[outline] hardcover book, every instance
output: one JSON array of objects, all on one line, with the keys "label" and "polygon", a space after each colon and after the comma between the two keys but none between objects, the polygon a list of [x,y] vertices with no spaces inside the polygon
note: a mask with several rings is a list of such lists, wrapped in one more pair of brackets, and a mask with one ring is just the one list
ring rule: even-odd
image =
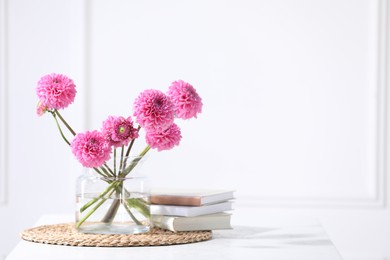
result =
[{"label": "hardcover book", "polygon": [[161,189],[153,189],[151,195],[151,203],[154,204],[172,205],[195,206],[200,206],[213,203],[221,202],[233,199],[233,195],[234,191],[230,190],[199,190]]},{"label": "hardcover book", "polygon": [[223,213],[215,213],[217,214],[202,215],[204,216],[188,217],[167,216],[161,215],[152,215],[152,220],[155,226],[176,232],[179,231],[189,231],[206,230],[210,230],[231,229],[231,214]]},{"label": "hardcover book", "polygon": [[232,210],[232,201],[225,201],[225,202],[213,204],[209,204],[201,206],[188,206],[166,205],[160,205],[152,204],[150,208],[152,215],[162,215],[179,216],[183,216],[187,217],[204,215],[222,212]]}]

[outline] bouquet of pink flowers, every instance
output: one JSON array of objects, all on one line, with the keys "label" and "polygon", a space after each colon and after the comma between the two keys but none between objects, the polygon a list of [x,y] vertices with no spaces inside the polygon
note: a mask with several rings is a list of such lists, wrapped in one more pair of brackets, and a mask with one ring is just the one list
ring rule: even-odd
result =
[{"label": "bouquet of pink flowers", "polygon": [[[141,159],[151,148],[159,151],[168,150],[179,144],[181,137],[180,127],[174,122],[176,118],[186,119],[195,118],[202,110],[202,100],[192,85],[181,80],[175,81],[170,85],[167,92],[151,89],[141,92],[134,102],[133,107],[133,120],[131,116],[109,116],[103,123],[101,129],[77,133],[72,128],[60,113],[59,110],[67,107],[74,102],[77,90],[73,80],[64,75],[58,74],[50,74],[42,77],[37,84],[36,91],[39,100],[36,113],[40,116],[47,112],[53,116],[62,138],[70,147],[73,154],[84,167],[93,168],[95,172],[104,177],[117,178],[125,178],[137,164],[136,160],[127,165],[126,159],[130,153],[135,140],[139,137],[140,129],[144,128],[146,146],[138,155]],[[85,210],[102,199],[108,192],[113,191],[120,185],[120,181],[112,181],[106,190],[102,192],[101,196],[83,206],[81,210]],[[106,162],[112,157],[120,158],[118,167],[109,167]],[[64,132],[63,127],[69,131],[73,138],[70,142]],[[85,221],[87,217],[77,222],[78,227]]]}]

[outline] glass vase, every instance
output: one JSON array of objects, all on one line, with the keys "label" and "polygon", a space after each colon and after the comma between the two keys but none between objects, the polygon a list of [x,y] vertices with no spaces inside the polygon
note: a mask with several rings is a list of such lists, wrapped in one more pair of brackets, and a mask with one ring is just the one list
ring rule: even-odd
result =
[{"label": "glass vase", "polygon": [[102,167],[93,169],[79,177],[77,181],[76,196],[76,227],[79,232],[97,234],[131,234],[144,233],[149,231],[151,227],[150,212],[150,186],[147,178],[138,175],[135,169],[139,170],[141,158],[137,157],[129,157],[118,162],[107,164]]}]

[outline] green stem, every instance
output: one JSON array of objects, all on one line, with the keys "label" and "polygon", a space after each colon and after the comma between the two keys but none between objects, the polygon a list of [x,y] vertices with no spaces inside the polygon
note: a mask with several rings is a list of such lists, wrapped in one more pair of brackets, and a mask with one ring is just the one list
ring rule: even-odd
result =
[{"label": "green stem", "polygon": [[119,208],[120,204],[120,199],[117,198],[116,197],[110,207],[101,221],[104,223],[111,223],[115,217],[116,214]]},{"label": "green stem", "polygon": [[104,172],[108,171],[111,175],[115,177],[115,174],[114,173],[106,163],[104,163],[104,165],[100,168],[103,169],[104,169],[105,166],[106,171]]},{"label": "green stem", "polygon": [[119,168],[118,175],[120,175],[122,168],[123,163],[124,149],[124,145],[122,145],[121,150],[121,155],[120,164]]},{"label": "green stem", "polygon": [[114,159],[113,166],[114,170],[113,171],[115,177],[116,175],[116,148],[114,148]]},{"label": "green stem", "polygon": [[70,143],[67,139],[63,133],[62,129],[61,128],[57,119],[56,114],[50,111],[55,120],[57,127],[64,141],[69,145],[70,145]]},{"label": "green stem", "polygon": [[139,156],[143,157],[151,148],[148,144],[144,149],[139,155]]},{"label": "green stem", "polygon": [[106,189],[105,191],[100,194],[97,198],[95,198],[87,203],[80,209],[80,213],[82,213],[83,212],[97,201],[106,195],[110,190],[114,188],[115,185],[118,185],[118,183],[117,181],[113,181]]},{"label": "green stem", "polygon": [[[105,198],[103,199],[90,211],[79,221],[77,222],[76,227],[77,228],[79,228],[83,222],[84,223],[100,206],[109,198]],[[110,197],[114,191],[113,189],[110,194],[107,196]]]},{"label": "green stem", "polygon": [[142,225],[142,224],[134,215],[131,211],[130,207],[131,206],[127,204],[129,203],[124,203],[124,206],[126,210],[134,222],[138,225]]},{"label": "green stem", "polygon": [[[128,157],[132,148],[133,145],[135,141],[135,139],[132,139],[130,143],[126,153],[126,157]],[[138,133],[140,131],[141,127],[142,126],[138,126],[137,131]]]},{"label": "green stem", "polygon": [[63,123],[74,136],[77,134],[75,132],[65,120],[58,111],[56,108],[54,111],[55,113],[60,119]]},{"label": "green stem", "polygon": [[112,176],[109,176],[105,171],[104,175],[98,168],[93,168],[98,174],[106,178],[110,177]]},{"label": "green stem", "polygon": [[123,176],[121,177],[126,177],[135,167],[139,162],[146,154],[151,148],[148,144],[144,149],[138,156],[139,157],[135,158],[127,168],[123,169],[122,174]]},{"label": "green stem", "polygon": [[106,170],[102,165],[100,168],[100,169],[106,174],[102,176],[107,177],[109,177],[107,178],[113,177],[111,173]]},{"label": "green stem", "polygon": [[[124,171],[126,167],[127,161],[131,150],[135,141],[135,139],[131,140],[131,141],[126,152],[126,153],[125,157],[124,162],[121,168],[121,171]],[[138,132],[140,131],[141,127],[142,126],[138,126],[137,131]]]},{"label": "green stem", "polygon": [[146,217],[150,217],[150,207],[149,203],[144,200],[140,198],[130,198],[125,201],[129,204],[128,205],[137,210],[143,215]]}]

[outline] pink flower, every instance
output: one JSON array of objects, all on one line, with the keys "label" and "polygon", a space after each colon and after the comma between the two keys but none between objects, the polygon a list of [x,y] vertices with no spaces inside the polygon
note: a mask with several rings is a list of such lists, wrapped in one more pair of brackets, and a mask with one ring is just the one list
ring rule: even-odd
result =
[{"label": "pink flower", "polygon": [[104,162],[111,158],[110,157],[111,148],[104,138],[102,134],[95,130],[93,131],[89,131],[82,133],[77,134],[71,144],[71,148],[73,153],[81,164],[86,167],[90,167],[91,168],[95,167],[99,167],[104,164]]},{"label": "pink flower", "polygon": [[53,73],[42,77],[37,84],[36,91],[42,105],[47,107],[47,109],[61,109],[65,108],[74,101],[76,93],[75,85],[73,81],[64,75],[58,74]]},{"label": "pink flower", "polygon": [[175,106],[175,113],[178,118],[187,119],[194,117],[196,118],[197,114],[202,112],[202,102],[200,97],[193,86],[181,80],[173,82],[169,88],[168,92],[168,96],[170,97],[173,102]]},{"label": "pink flower", "polygon": [[115,147],[121,147],[122,145],[126,145],[133,139],[138,138],[138,133],[137,129],[133,127],[133,123],[131,117],[125,118],[121,116],[119,117],[109,116],[103,123],[102,132],[103,136],[109,143],[111,145]]},{"label": "pink flower", "polygon": [[179,145],[181,138],[181,133],[180,128],[174,123],[166,129],[164,130],[148,130],[146,133],[146,141],[151,148],[157,148],[158,151],[167,150],[172,149],[175,145]]},{"label": "pink flower", "polygon": [[162,92],[158,90],[145,90],[137,97],[134,103],[134,115],[136,118],[136,122],[146,129],[165,129],[173,123],[174,119],[174,106],[172,102],[169,97]]},{"label": "pink flower", "polygon": [[47,106],[43,105],[42,102],[39,101],[37,105],[37,107],[36,111],[38,116],[42,116],[47,110]]}]

